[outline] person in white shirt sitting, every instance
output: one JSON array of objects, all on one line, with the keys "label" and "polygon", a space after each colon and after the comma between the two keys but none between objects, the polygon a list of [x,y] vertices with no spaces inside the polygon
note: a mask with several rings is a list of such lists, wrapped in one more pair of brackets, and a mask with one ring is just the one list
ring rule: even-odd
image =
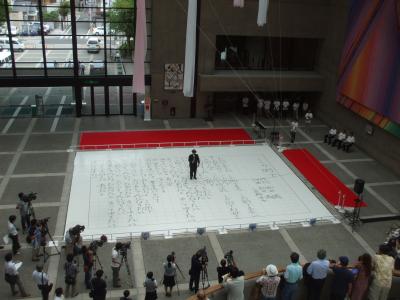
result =
[{"label": "person in white shirt sitting", "polygon": [[326,143],[331,144],[333,139],[335,138],[337,133],[337,129],[335,127],[331,127],[333,128],[330,128],[328,134],[325,135],[324,139],[324,143]]},{"label": "person in white shirt sitting", "polygon": [[264,103],[263,99],[257,97],[257,117],[261,117],[262,116]]},{"label": "person in white shirt sitting", "polygon": [[355,143],[355,138],[353,132],[350,132],[348,136],[346,138],[343,143],[343,151],[349,152],[350,147]]},{"label": "person in white shirt sitting", "polygon": [[243,97],[242,100],[242,110],[243,114],[246,114],[247,115],[249,111],[249,98],[247,97]]},{"label": "person in white shirt sitting", "polygon": [[313,119],[313,115],[311,111],[309,110],[305,115],[305,130],[306,130],[310,127],[312,119]]},{"label": "person in white shirt sitting", "polygon": [[332,145],[334,148],[337,144],[337,148],[340,149],[340,148],[342,145],[342,144],[346,138],[347,135],[346,134],[345,130],[340,131],[339,133],[333,142]]}]

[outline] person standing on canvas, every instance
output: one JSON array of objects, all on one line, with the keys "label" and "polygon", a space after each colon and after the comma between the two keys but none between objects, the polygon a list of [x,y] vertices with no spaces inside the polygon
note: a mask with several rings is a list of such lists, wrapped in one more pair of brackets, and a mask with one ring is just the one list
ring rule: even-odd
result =
[{"label": "person standing on canvas", "polygon": [[197,179],[196,174],[198,166],[200,165],[200,161],[198,153],[197,155],[195,148],[194,150],[193,148],[191,156],[190,154],[188,160],[189,161],[190,173],[190,178],[192,181],[193,177],[196,181]]}]

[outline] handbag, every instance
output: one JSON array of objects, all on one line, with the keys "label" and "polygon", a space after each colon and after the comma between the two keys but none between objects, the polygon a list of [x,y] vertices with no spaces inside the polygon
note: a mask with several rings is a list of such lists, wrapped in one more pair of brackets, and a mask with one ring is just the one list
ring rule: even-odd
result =
[{"label": "handbag", "polygon": [[7,273],[5,273],[5,281],[10,284],[15,284],[17,280],[17,275],[11,275]]}]

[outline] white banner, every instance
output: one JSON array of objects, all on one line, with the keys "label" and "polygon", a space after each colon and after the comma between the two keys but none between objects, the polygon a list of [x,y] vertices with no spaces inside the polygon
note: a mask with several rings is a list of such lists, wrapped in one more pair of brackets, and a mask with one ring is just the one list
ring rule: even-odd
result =
[{"label": "white banner", "polygon": [[257,22],[258,26],[262,27],[263,26],[267,23],[267,17],[269,2],[269,0],[259,0],[259,6],[258,11]]},{"label": "white banner", "polygon": [[197,0],[188,0],[188,12],[187,21],[186,42],[185,55],[184,76],[184,80],[183,93],[185,97],[193,97],[194,93],[194,85],[195,67],[196,45],[196,34],[197,12]]}]

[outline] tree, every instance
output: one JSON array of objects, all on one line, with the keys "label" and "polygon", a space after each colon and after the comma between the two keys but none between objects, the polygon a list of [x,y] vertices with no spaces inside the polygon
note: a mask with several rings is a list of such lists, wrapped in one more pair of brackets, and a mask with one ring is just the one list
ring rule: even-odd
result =
[{"label": "tree", "polygon": [[135,12],[134,8],[135,4],[135,0],[114,0],[112,6],[107,15],[107,20],[110,24],[110,29],[116,33],[114,34],[122,34],[126,36],[127,40],[125,44],[121,45],[121,50],[126,48],[128,52],[132,52],[133,47],[133,43],[132,41],[135,35],[135,29],[136,25],[135,20]]},{"label": "tree", "polygon": [[70,2],[66,0],[64,0],[60,5],[59,9],[58,7],[58,12],[62,19],[61,24],[62,31],[64,28],[64,24],[65,20],[69,14],[70,12]]},{"label": "tree", "polygon": [[5,4],[6,3],[8,3],[4,0],[0,0],[0,26],[2,26],[4,22],[6,22]]},{"label": "tree", "polygon": [[52,12],[43,12],[43,21],[46,22],[55,22],[59,21],[59,12],[55,11],[50,11]]}]

